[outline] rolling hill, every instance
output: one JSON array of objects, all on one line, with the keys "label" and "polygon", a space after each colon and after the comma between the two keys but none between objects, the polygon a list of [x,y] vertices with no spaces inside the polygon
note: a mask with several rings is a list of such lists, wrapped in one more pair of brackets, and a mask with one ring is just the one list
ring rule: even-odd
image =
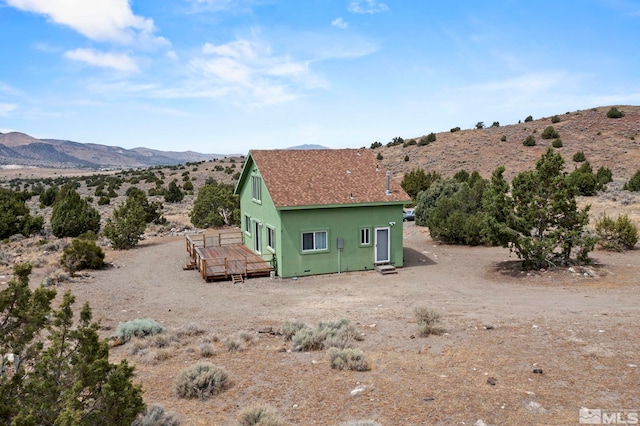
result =
[{"label": "rolling hill", "polygon": [[92,169],[107,168],[125,168],[144,167],[162,165],[172,165],[190,162],[204,161],[223,157],[222,155],[212,154],[203,154],[191,151],[180,152],[155,150],[147,148],[126,149],[119,147],[52,139],[38,139],[19,132],[12,132],[8,133],[0,133],[0,165],[11,165],[34,166],[57,168],[88,168]]},{"label": "rolling hill", "polygon": [[[471,172],[475,170],[488,179],[497,166],[505,165],[505,177],[511,178],[521,171],[535,168],[535,163],[552,143],[554,139],[543,139],[541,135],[547,126],[553,126],[562,142],[562,147],[557,149],[565,159],[567,172],[573,170],[578,163],[572,161],[573,155],[579,151],[583,152],[595,171],[602,166],[611,168],[614,179],[629,179],[640,167],[640,106],[617,106],[619,110],[625,113],[624,117],[614,119],[606,117],[610,106],[557,114],[553,124],[551,116],[528,121],[510,125],[437,133],[435,141],[420,147],[418,142],[427,136],[412,137],[416,144],[412,144],[411,139],[406,139],[404,144],[389,146],[384,145],[374,150],[382,156],[381,163],[398,176],[416,167],[429,171],[436,171],[445,176],[451,176],[461,169]],[[536,146],[523,146],[523,140],[532,134],[536,141]]]}]

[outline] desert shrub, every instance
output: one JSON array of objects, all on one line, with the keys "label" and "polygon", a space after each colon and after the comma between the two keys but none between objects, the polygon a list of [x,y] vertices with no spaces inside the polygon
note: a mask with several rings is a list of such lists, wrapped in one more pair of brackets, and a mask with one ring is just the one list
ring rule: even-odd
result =
[{"label": "desert shrub", "polygon": [[629,180],[629,181],[624,184],[623,189],[624,190],[633,191],[631,192],[636,192],[640,191],[640,169],[638,169],[635,173]]},{"label": "desert shrub", "polygon": [[215,355],[215,350],[213,344],[205,342],[199,345],[199,349],[201,357],[209,358]]},{"label": "desert shrub", "polygon": [[112,336],[113,339],[121,340],[123,342],[127,342],[133,337],[145,337],[155,335],[160,333],[164,330],[156,320],[146,318],[148,319],[135,319],[119,324],[115,332]]},{"label": "desert shrub", "polygon": [[100,228],[100,215],[98,211],[89,204],[87,200],[82,199],[78,193],[71,187],[65,186],[60,192],[57,199],[53,205],[52,214],[50,221],[52,232],[56,237],[75,237],[89,230],[98,232]]},{"label": "desert shrub", "polygon": [[507,137],[505,135],[501,136],[501,137],[500,141],[504,142],[507,141]]},{"label": "desert shrub", "polygon": [[370,145],[370,149],[372,149],[372,150],[382,146],[382,143],[377,141],[375,142],[374,142]]},{"label": "desert shrub", "polygon": [[360,371],[367,371],[370,369],[364,353],[359,349],[350,349],[352,348],[341,349],[334,347],[330,347],[327,352],[327,358],[330,366],[334,369]]},{"label": "desert shrub", "polygon": [[72,240],[71,244],[64,248],[62,256],[59,263],[71,274],[79,270],[86,269],[101,269],[104,265],[104,259],[105,255],[103,250],[93,241],[84,239],[77,238],[77,239]]},{"label": "desert shrub", "polygon": [[494,121],[491,126],[491,127],[495,128],[500,127],[500,123],[498,121]]},{"label": "desert shrub", "polygon": [[132,426],[179,426],[183,423],[175,413],[165,411],[164,407],[157,405],[153,405],[153,406],[146,408],[144,412],[132,423]]},{"label": "desert shrub", "polygon": [[174,332],[178,338],[187,337],[199,336],[205,334],[206,330],[199,325],[193,322],[189,322]]},{"label": "desert shrub", "polygon": [[536,141],[534,136],[532,135],[528,135],[523,142],[523,145],[526,146],[534,146],[536,145]]},{"label": "desert shrub", "polygon": [[238,426],[280,426],[285,424],[273,408],[267,405],[255,405],[242,410],[238,418]]},{"label": "desert shrub", "polygon": [[404,161],[407,162],[410,160],[408,153],[406,156],[405,154]]},{"label": "desert shrub", "polygon": [[194,186],[192,182],[190,181],[186,181],[182,186],[185,191],[192,191],[194,188]]},{"label": "desert shrub", "polygon": [[414,139],[412,138],[408,140],[403,144],[403,147],[409,147],[407,146],[417,145],[417,141]]},{"label": "desert shrub", "polygon": [[424,307],[416,307],[414,310],[414,316],[418,325],[418,328],[421,336],[425,336],[442,334],[444,330],[441,328],[440,324],[442,317],[442,312],[432,308]]},{"label": "desert shrub", "polygon": [[544,139],[554,139],[559,137],[559,133],[555,130],[553,126],[549,126],[544,129],[544,130],[540,136]]},{"label": "desert shrub", "polygon": [[524,121],[525,123],[533,121],[533,117],[530,115],[528,116],[524,119]]},{"label": "desert shrub", "polygon": [[618,110],[618,108],[616,107],[611,107],[606,114],[607,117],[615,119],[616,118],[620,118],[624,116],[626,114],[622,111]]},{"label": "desert shrub", "polygon": [[343,348],[351,346],[354,341],[362,340],[362,336],[357,331],[350,321],[345,319],[334,321],[321,321],[313,328],[308,327],[302,328],[295,333],[292,338],[292,350],[297,351],[308,351],[319,350],[333,346]]},{"label": "desert shrub", "polygon": [[240,352],[245,350],[244,340],[238,336],[228,336],[223,342],[223,346],[226,348],[228,352]]},{"label": "desert shrub", "polygon": [[561,139],[559,137],[552,142],[552,146],[555,148],[561,148],[563,145],[563,143]]},{"label": "desert shrub", "polygon": [[198,363],[182,370],[176,378],[174,388],[177,395],[182,398],[198,398],[202,400],[221,392],[228,388],[230,384],[228,373],[222,368],[209,363]]},{"label": "desert shrub", "polygon": [[578,151],[573,155],[572,160],[575,162],[582,162],[586,161],[586,158],[584,152],[580,151]]},{"label": "desert shrub", "polygon": [[597,235],[600,239],[599,242],[600,247],[606,250],[617,251],[632,250],[638,241],[638,230],[627,215],[621,215],[615,220],[605,214],[601,219],[597,221],[595,227]]},{"label": "desert shrub", "polygon": [[555,124],[555,123],[559,123],[561,120],[558,115],[555,115],[551,117],[551,122]]},{"label": "desert shrub", "polygon": [[384,157],[383,157],[382,153],[379,152],[376,157],[377,160],[379,161],[383,160]]},{"label": "desert shrub", "polygon": [[280,326],[280,332],[284,337],[287,341],[291,340],[294,335],[300,330],[306,328],[310,328],[306,324],[300,321],[287,321]]},{"label": "desert shrub", "polygon": [[425,137],[427,143],[431,143],[436,141],[436,134],[432,132]]},{"label": "desert shrub", "polygon": [[452,133],[460,131],[462,129],[458,126],[455,127],[450,129],[451,134]]}]

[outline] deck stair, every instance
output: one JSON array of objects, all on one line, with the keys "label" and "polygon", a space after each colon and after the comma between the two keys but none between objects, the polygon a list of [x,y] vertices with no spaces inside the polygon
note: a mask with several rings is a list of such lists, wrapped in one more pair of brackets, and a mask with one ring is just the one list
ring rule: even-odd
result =
[{"label": "deck stair", "polygon": [[244,281],[244,279],[243,275],[239,274],[232,274],[231,277],[232,284],[241,283],[245,282]]},{"label": "deck stair", "polygon": [[379,264],[381,265],[376,265],[375,269],[379,272],[384,275],[397,273],[397,269],[393,265],[389,264]]}]

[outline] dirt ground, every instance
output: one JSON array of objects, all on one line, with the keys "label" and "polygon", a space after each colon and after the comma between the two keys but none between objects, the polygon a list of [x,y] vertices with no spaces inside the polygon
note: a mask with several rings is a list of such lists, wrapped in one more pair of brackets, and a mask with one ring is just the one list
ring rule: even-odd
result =
[{"label": "dirt ground", "polygon": [[[137,352],[132,342],[111,349],[114,362],[126,357],[136,368],[136,377],[143,386],[147,405],[157,404],[181,417],[184,425],[233,425],[242,409],[258,404],[272,405],[287,425],[336,425],[355,420],[373,420],[384,425],[472,425],[480,420],[490,425],[578,425],[578,410],[583,407],[615,411],[625,409],[640,410],[640,250],[620,254],[597,251],[592,253],[595,263],[591,268],[548,272],[520,273],[507,249],[443,245],[431,240],[426,230],[409,223],[405,225],[405,266],[392,276],[369,271],[289,279],[258,278],[237,284],[203,281],[196,270],[182,270],[188,259],[183,235],[147,239],[134,249],[126,252],[107,251],[112,267],[59,285],[59,293],[69,287],[77,297],[77,307],[89,300],[96,318],[101,320],[104,336],[109,337],[120,322],[149,317],[160,322],[169,333],[193,322],[206,333],[181,339],[165,349]],[[308,323],[343,318],[352,321],[365,338],[356,346],[364,351],[372,370],[363,373],[330,369],[323,352],[292,352],[282,336],[263,332],[278,329],[285,320],[300,320]],[[205,401],[178,399],[172,387],[176,376],[184,368],[202,360],[226,368],[233,386]],[[412,310],[422,306],[441,309],[445,334],[420,338]],[[243,351],[228,353],[223,344],[224,338],[246,331],[252,338]],[[204,357],[201,343],[212,342],[213,355]]]}]

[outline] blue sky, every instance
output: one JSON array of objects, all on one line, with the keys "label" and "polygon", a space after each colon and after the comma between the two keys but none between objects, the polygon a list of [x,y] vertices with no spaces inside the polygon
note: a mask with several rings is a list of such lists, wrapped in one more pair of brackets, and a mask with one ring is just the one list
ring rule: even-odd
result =
[{"label": "blue sky", "polygon": [[477,122],[513,124],[531,114],[535,118],[603,105],[640,104],[640,0],[447,1],[413,0],[0,0],[0,37],[4,62],[0,68],[0,132],[21,131],[33,136],[121,146],[227,154],[316,143],[334,148],[369,146],[373,141],[387,142],[396,136],[408,138],[457,127],[472,128]]}]

